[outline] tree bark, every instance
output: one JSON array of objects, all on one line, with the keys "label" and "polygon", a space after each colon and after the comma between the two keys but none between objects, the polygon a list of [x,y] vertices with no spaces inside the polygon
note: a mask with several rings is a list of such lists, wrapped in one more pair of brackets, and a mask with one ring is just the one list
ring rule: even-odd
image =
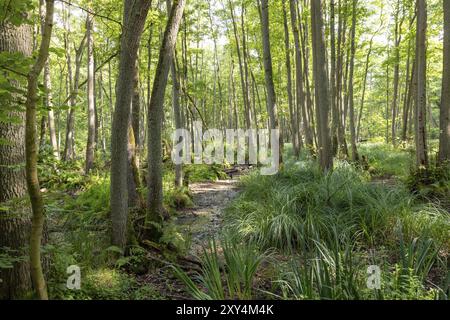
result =
[{"label": "tree bark", "polygon": [[150,6],[150,2],[145,0],[137,0],[133,2],[124,0],[123,29],[121,37],[121,46],[119,66],[119,74],[117,79],[116,92],[116,102],[112,127],[111,148],[111,195],[110,200],[111,208],[112,230],[112,244],[122,249],[125,249],[127,237],[128,205],[128,154],[127,150],[128,142],[128,131],[130,115],[130,106],[132,102],[133,88],[133,82],[136,70],[135,66],[141,37],[146,19]]},{"label": "tree bark", "polygon": [[[41,145],[45,144],[45,121],[48,121],[47,125],[48,125],[53,156],[57,159],[59,159],[59,153],[57,140],[56,135],[55,120],[53,108],[52,97],[52,89],[49,58],[45,63],[44,70],[44,89],[45,93],[44,100],[44,105],[48,112],[48,118],[43,117],[42,120],[44,123],[41,124]],[[45,16],[45,0],[40,0],[40,4],[39,8],[41,21],[41,33],[42,35],[44,30]]]},{"label": "tree bark", "polygon": [[[277,105],[276,96],[273,78],[272,58],[270,45],[269,16],[269,9],[268,0],[260,0],[261,16],[261,26],[262,36],[265,79],[267,91],[267,108],[269,116],[270,122],[270,129],[274,130],[279,129],[279,124],[277,110]],[[283,139],[280,132],[279,143],[279,164],[282,164],[283,148]]]},{"label": "tree bark", "polygon": [[443,0],[444,20],[444,52],[443,65],[442,88],[440,119],[440,144],[439,159],[441,163],[444,163],[450,161],[450,0]]},{"label": "tree bark", "polygon": [[[293,31],[294,38],[295,52],[296,74],[296,108],[298,116],[297,117],[297,124],[302,120],[302,125],[305,137],[305,143],[307,147],[311,152],[314,144],[313,139],[310,127],[309,118],[306,111],[306,106],[307,100],[305,96],[304,87],[303,71],[302,60],[302,54],[300,46],[300,37],[299,26],[302,22],[297,20],[297,0],[290,0],[290,5],[291,23]],[[300,144],[301,139],[300,130],[298,138]],[[305,74],[307,67],[305,64]],[[303,43],[306,43],[305,39]],[[301,114],[301,119],[300,120],[300,115]]]},{"label": "tree bark", "polygon": [[[70,56],[70,52],[66,52],[67,58],[68,72],[70,89],[69,108],[67,123],[64,154],[63,160],[68,161],[74,160],[75,156],[75,114],[78,94],[79,88],[79,83],[82,60],[83,53],[85,44],[85,39],[84,37],[78,49],[75,49],[76,53],[75,62],[75,74],[72,78],[72,65]],[[66,45],[67,50],[69,45]],[[68,39],[66,42],[68,43]]]},{"label": "tree bark", "polygon": [[132,110],[132,126],[134,134],[136,149],[137,153],[141,148],[140,130],[141,126],[140,122],[141,106],[140,92],[139,83],[139,61],[138,63],[139,57],[136,60],[136,66],[135,77],[133,81],[133,87]]},{"label": "tree bark", "polygon": [[343,5],[341,0],[339,0],[338,10],[339,12],[338,37],[337,41],[338,45],[337,50],[337,68],[336,93],[338,118],[337,137],[339,147],[338,152],[341,156],[348,157],[348,149],[345,134],[344,98],[345,89],[344,80],[344,62],[346,42],[347,20],[347,1]]},{"label": "tree bark", "polygon": [[403,112],[402,127],[401,142],[406,143],[408,139],[407,134],[408,136],[408,123],[412,97],[413,91],[413,80],[415,73],[415,59],[413,62],[411,68],[411,53],[412,41],[410,38],[408,48],[408,54],[406,68],[405,84],[404,103]]},{"label": "tree bark", "polygon": [[356,133],[356,137],[357,141],[360,139],[361,135],[361,126],[362,116],[364,108],[366,93],[367,85],[367,81],[370,63],[370,58],[372,53],[374,36],[372,37],[369,44],[369,48],[366,57],[364,76],[363,83],[362,92],[359,111],[358,113],[358,117]]},{"label": "tree bark", "polygon": [[417,68],[416,117],[416,151],[417,165],[419,169],[428,169],[428,153],[427,140],[426,117],[427,103],[426,80],[426,42],[427,20],[427,7],[426,0],[417,0],[417,13],[418,11],[417,22],[416,49]]},{"label": "tree bark", "polygon": [[159,240],[161,233],[160,227],[162,222],[163,208],[162,164],[162,128],[164,100],[165,91],[167,83],[169,70],[174,57],[174,51],[176,43],[178,31],[183,14],[186,0],[177,0],[173,2],[160,50],[159,59],[154,80],[151,100],[148,112],[148,130],[149,134],[148,145],[148,210],[146,220],[146,238],[155,240]]},{"label": "tree bark", "polygon": [[[183,125],[181,113],[180,98],[180,86],[177,69],[176,65],[175,52],[173,54],[174,56],[171,62],[171,66],[170,67],[171,71],[172,83],[172,104],[174,117],[175,129],[182,129]],[[175,164],[175,187],[180,188],[183,186],[183,168],[182,164]],[[168,14],[170,14],[171,5],[171,1],[167,0],[167,6]]]},{"label": "tree bark", "polygon": [[394,38],[395,46],[394,50],[395,54],[394,79],[394,86],[392,106],[392,120],[391,125],[392,143],[395,148],[396,146],[396,137],[397,135],[396,130],[397,122],[398,102],[399,90],[400,68],[400,47],[402,36],[402,25],[404,17],[400,18],[400,0],[397,0],[397,6],[395,16],[395,27]]},{"label": "tree bark", "polygon": [[299,139],[297,119],[297,115],[294,110],[294,106],[292,86],[292,72],[290,50],[290,43],[289,30],[287,18],[286,5],[286,0],[283,0],[282,7],[283,5],[283,17],[285,41],[285,51],[286,63],[287,81],[287,85],[288,101],[290,117],[291,127],[291,133],[294,153],[297,157],[300,151],[299,144]]},{"label": "tree bark", "polygon": [[53,22],[54,0],[46,0],[46,16],[44,29],[37,59],[28,76],[28,85],[26,105],[26,124],[25,137],[26,143],[25,147],[26,151],[26,174],[28,191],[30,198],[33,212],[32,219],[30,242],[30,265],[32,282],[38,298],[44,301],[48,299],[47,287],[42,268],[41,257],[41,243],[45,219],[45,211],[43,199],[40,190],[37,167],[38,154],[36,126],[37,103],[38,97],[38,78],[43,69],[48,58]]},{"label": "tree bark", "polygon": [[311,0],[311,17],[312,33],[313,55],[313,60],[315,87],[316,108],[319,146],[319,160],[321,168],[325,171],[331,170],[333,166],[333,157],[331,147],[331,140],[328,119],[328,115],[330,107],[330,97],[329,82],[326,67],[326,55],[324,35],[322,9],[322,4],[320,0]]},{"label": "tree bark", "polygon": [[88,13],[86,22],[87,38],[87,56],[88,60],[87,81],[87,89],[88,111],[88,133],[86,150],[86,154],[85,173],[88,174],[94,165],[95,152],[96,136],[96,126],[95,103],[95,90],[94,86],[95,82],[94,75],[95,71],[94,62],[94,41],[93,34],[94,20],[93,15]]},{"label": "tree bark", "polygon": [[233,26],[234,35],[236,43],[236,48],[238,59],[241,83],[242,92],[244,105],[244,111],[246,123],[246,127],[250,129],[251,121],[249,112],[250,108],[249,104],[248,87],[248,81],[246,84],[246,79],[245,75],[243,61],[239,41],[239,37],[238,32],[237,25],[234,13],[234,9],[230,0],[228,1],[229,5]]},{"label": "tree bark", "polygon": [[[25,162],[25,113],[20,111],[19,104],[23,103],[23,96],[13,95],[11,99],[1,99],[0,104],[0,110],[5,112],[7,117],[18,118],[17,123],[13,122],[0,121],[0,145],[0,204],[4,205],[9,200],[22,197],[26,195]],[[6,247],[16,252],[12,255],[18,257],[26,255],[26,248],[29,243],[29,234],[31,222],[29,216],[29,209],[24,213],[15,212],[15,213],[0,210],[0,250]],[[0,300],[19,299],[24,298],[32,289],[29,260],[15,262],[12,269],[0,269],[0,293]],[[32,53],[32,30],[30,25],[24,24],[17,27],[7,23],[0,23],[0,53],[6,53],[21,54],[25,57],[30,57]],[[23,84],[16,81],[9,81],[14,88],[23,89]]]},{"label": "tree bark", "polygon": [[357,0],[353,0],[352,26],[351,31],[351,51],[350,64],[349,87],[349,106],[350,128],[351,139],[352,153],[352,162],[359,162],[359,157],[357,148],[355,118],[354,106],[355,102],[354,93],[354,71],[356,46],[355,45],[357,14]]},{"label": "tree bark", "polygon": [[332,124],[332,128],[331,132],[332,138],[332,144],[333,154],[337,155],[339,147],[338,133],[339,121],[339,111],[337,106],[336,81],[337,77],[336,66],[336,46],[335,23],[335,0],[330,0],[330,38],[331,46],[330,44],[331,56],[331,61],[330,88],[331,100]]}]

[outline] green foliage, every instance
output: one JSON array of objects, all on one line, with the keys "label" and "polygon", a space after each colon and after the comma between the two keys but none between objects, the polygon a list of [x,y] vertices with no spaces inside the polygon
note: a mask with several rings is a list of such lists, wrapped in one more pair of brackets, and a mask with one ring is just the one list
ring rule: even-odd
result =
[{"label": "green foliage", "polygon": [[3,12],[2,16],[3,22],[8,22],[16,26],[28,21],[27,16],[23,13],[29,12],[33,7],[33,0],[16,0],[12,1],[8,0],[0,0],[0,12]]},{"label": "green foliage", "polygon": [[185,187],[181,187],[183,188],[172,188],[167,190],[164,195],[164,201],[166,205],[167,206],[174,209],[178,210],[191,207],[194,205],[192,200],[192,196],[189,190],[189,188]]},{"label": "green foliage", "polygon": [[25,261],[26,257],[21,255],[20,253],[15,250],[11,250],[10,248],[3,247],[1,248],[0,249],[0,269],[11,269],[13,268],[15,263]]},{"label": "green foliage", "polygon": [[425,286],[426,277],[437,256],[436,251],[430,252],[431,240],[414,239],[405,251],[402,241],[400,245],[399,257],[401,261],[392,265],[386,261],[382,262],[380,289],[370,289],[367,285],[367,267],[372,264],[374,257],[368,256],[347,240],[341,241],[336,233],[336,240],[332,246],[322,243],[318,239],[310,257],[301,262],[295,259],[290,262],[286,268],[280,271],[280,279],[276,282],[281,291],[281,296],[285,299],[308,300],[322,299],[343,300],[380,299],[395,300],[438,299],[443,292],[439,287],[433,288]]},{"label": "green foliage", "polygon": [[[205,300],[219,300],[230,299],[247,300],[255,298],[254,287],[254,283],[257,272],[261,264],[268,256],[264,253],[260,253],[257,248],[251,245],[243,244],[225,238],[221,243],[221,248],[215,240],[211,241],[208,248],[204,249],[201,259],[202,267],[201,273],[197,273],[195,280],[192,279],[178,267],[174,267],[174,271],[177,276],[186,286],[188,291],[194,299]],[[221,250],[223,258],[219,253]]]},{"label": "green foliage", "polygon": [[202,182],[211,181],[215,181],[221,179],[227,179],[228,177],[223,170],[223,166],[219,165],[207,165],[201,164],[203,165],[190,165],[186,166],[185,171],[185,176],[189,183]]},{"label": "green foliage", "polygon": [[175,249],[176,253],[180,254],[184,254],[188,252],[192,243],[191,235],[189,233],[183,232],[180,230],[179,226],[174,223],[170,222],[170,223],[165,224],[163,230],[163,234],[160,240],[161,244],[165,244],[168,248]]},{"label": "green foliage", "polygon": [[[307,161],[289,163],[277,176],[264,176],[254,173],[241,179],[243,191],[240,197],[228,208],[225,223],[227,232],[235,235],[235,242],[243,241],[265,249],[277,248],[282,253],[299,253],[302,261],[293,262],[281,272],[277,283],[282,297],[290,299],[395,299],[436,298],[444,292],[447,270],[446,261],[450,246],[448,238],[450,231],[448,212],[437,203],[423,202],[399,183],[394,186],[371,182],[367,173],[359,171],[344,163],[338,163],[333,172],[323,175],[314,163]],[[373,264],[371,251],[378,252],[376,264],[384,265],[385,287],[381,292],[372,292],[366,288],[366,267]],[[433,272],[433,289],[425,285]],[[404,272],[399,275],[395,272],[399,267]]]},{"label": "green foliage", "polygon": [[336,227],[340,234],[352,234],[354,238],[362,244],[371,246],[391,239],[397,220],[402,221],[410,239],[419,235],[426,230],[434,235],[439,241],[443,241],[445,233],[438,225],[448,226],[445,212],[437,206],[433,207],[421,204],[404,188],[399,185],[394,188],[367,182],[366,177],[348,165],[340,165],[331,173],[323,176],[314,164],[301,162],[293,167],[287,168],[274,177],[263,177],[255,173],[242,179],[244,190],[239,199],[232,204],[228,211],[227,224],[229,228],[245,239],[267,248],[273,247],[289,251],[300,248],[311,248],[311,239],[319,237],[325,241],[331,241],[333,237],[330,226]]},{"label": "green foliage", "polygon": [[156,300],[160,299],[159,295],[151,286],[137,282],[135,278],[127,274],[115,269],[105,269],[91,270],[82,278],[81,287],[81,291],[70,291],[65,293],[70,296],[65,296],[64,299],[72,298],[78,300]]},{"label": "green foliage", "polygon": [[440,167],[431,165],[426,171],[422,170],[413,170],[406,180],[406,184],[411,191],[416,194],[422,199],[440,203],[444,208],[450,209],[450,170],[448,164]]},{"label": "green foliage", "polygon": [[413,150],[409,149],[395,149],[391,146],[384,143],[366,143],[359,146],[360,155],[366,156],[369,166],[369,171],[373,177],[387,178],[396,177],[401,178],[405,178],[409,175],[411,166],[413,166],[411,154]]}]

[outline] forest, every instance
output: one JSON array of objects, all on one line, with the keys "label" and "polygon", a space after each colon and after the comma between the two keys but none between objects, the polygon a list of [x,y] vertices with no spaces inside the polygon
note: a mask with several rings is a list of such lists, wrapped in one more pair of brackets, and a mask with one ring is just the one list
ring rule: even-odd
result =
[{"label": "forest", "polygon": [[448,300],[450,291],[450,0],[0,0],[0,300],[268,300]]}]

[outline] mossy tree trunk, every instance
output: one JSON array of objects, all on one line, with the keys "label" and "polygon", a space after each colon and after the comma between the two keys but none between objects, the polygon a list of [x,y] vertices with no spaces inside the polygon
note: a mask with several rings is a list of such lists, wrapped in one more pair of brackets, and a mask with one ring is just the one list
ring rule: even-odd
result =
[{"label": "mossy tree trunk", "polygon": [[148,111],[148,132],[149,136],[148,143],[148,208],[146,220],[146,238],[154,240],[158,240],[160,236],[160,227],[162,223],[163,209],[162,160],[162,127],[164,107],[164,98],[168,77],[169,70],[174,56],[174,50],[178,32],[185,6],[187,0],[174,0],[170,13],[160,50],[159,59],[153,84],[151,99]]}]

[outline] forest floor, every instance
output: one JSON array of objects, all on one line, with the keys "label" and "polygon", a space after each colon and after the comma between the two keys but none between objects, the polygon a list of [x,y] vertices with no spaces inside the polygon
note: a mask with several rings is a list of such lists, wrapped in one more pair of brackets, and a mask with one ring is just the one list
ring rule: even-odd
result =
[{"label": "forest floor", "polygon": [[[369,160],[369,170],[363,171],[343,161],[337,162],[335,170],[324,176],[311,160],[304,156],[299,161],[288,157],[284,169],[276,176],[262,176],[255,170],[245,167],[228,168],[200,166],[185,167],[190,187],[167,191],[165,202],[170,212],[160,244],[147,241],[130,247],[129,255],[115,260],[117,249],[110,246],[109,217],[109,175],[101,171],[86,178],[78,173],[83,167],[63,168],[57,176],[49,165],[43,168],[45,194],[51,244],[45,249],[53,260],[49,284],[54,299],[118,299],[145,300],[152,299],[179,300],[212,298],[243,299],[401,299],[427,299],[445,295],[448,257],[448,223],[450,179],[430,186],[414,186],[409,175],[410,154],[405,150],[392,150],[387,145],[376,143],[359,147]],[[366,265],[382,265],[384,288],[379,294],[366,287]],[[83,269],[82,290],[76,293],[65,289],[67,265],[78,265]],[[325,286],[334,290],[325,292],[321,286],[323,279],[316,277],[324,272],[333,274],[347,269],[334,270],[334,262],[346,258],[342,266],[351,271],[348,278],[329,278]],[[243,290],[231,293],[229,283],[244,270],[250,270],[244,281],[237,284]],[[170,186],[174,176],[167,174],[165,180]],[[352,284],[353,291],[346,290],[348,282]],[[366,248],[377,250],[376,256]],[[308,285],[309,291],[304,290],[303,284]]]},{"label": "forest floor", "polygon": [[238,177],[234,177],[229,180],[220,180],[215,182],[195,183],[190,186],[190,190],[193,196],[193,201],[196,207],[185,209],[180,212],[176,222],[191,238],[191,243],[189,255],[198,256],[211,238],[218,236],[223,219],[222,218],[223,211],[238,194],[238,190],[237,185],[238,181]]}]

